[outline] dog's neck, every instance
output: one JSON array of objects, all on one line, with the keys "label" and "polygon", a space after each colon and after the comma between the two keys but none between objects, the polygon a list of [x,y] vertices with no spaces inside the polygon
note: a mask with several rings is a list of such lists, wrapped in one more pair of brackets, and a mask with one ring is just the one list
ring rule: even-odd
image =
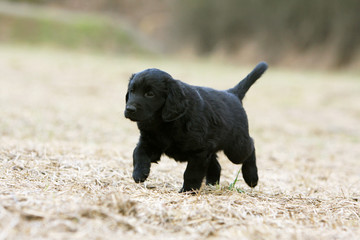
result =
[{"label": "dog's neck", "polygon": [[137,124],[140,131],[158,131],[163,129],[165,124],[166,124],[162,119],[161,114],[155,114],[150,118],[142,121],[138,121]]}]

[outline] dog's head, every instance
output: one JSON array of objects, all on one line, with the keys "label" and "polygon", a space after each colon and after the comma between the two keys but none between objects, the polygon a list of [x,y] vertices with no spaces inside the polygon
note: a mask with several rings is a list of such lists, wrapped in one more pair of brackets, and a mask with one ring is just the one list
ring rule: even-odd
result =
[{"label": "dog's head", "polygon": [[126,96],[126,100],[125,117],[137,122],[145,121],[156,116],[161,116],[162,120],[168,122],[173,121],[183,116],[186,112],[188,106],[188,102],[185,96],[184,87],[179,80],[174,80],[169,74],[158,69],[148,69],[132,75],[130,79]]}]

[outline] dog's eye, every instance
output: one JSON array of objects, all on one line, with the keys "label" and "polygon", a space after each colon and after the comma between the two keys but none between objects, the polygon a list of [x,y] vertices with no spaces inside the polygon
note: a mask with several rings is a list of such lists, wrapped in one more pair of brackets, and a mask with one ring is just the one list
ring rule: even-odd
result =
[{"label": "dog's eye", "polygon": [[147,92],[143,95],[147,98],[153,98],[155,96],[154,92],[150,91]]}]

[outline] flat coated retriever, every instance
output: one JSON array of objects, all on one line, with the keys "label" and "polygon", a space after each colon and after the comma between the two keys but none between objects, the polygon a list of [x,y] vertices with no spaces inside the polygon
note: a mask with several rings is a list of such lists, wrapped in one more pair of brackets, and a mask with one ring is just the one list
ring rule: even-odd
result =
[{"label": "flat coated retriever", "polygon": [[214,185],[219,183],[221,167],[217,159],[217,152],[223,150],[230,161],[236,164],[242,164],[242,172],[245,182],[251,187],[256,187],[258,180],[254,142],[249,135],[247,116],[242,104],[242,100],[250,87],[266,70],[268,65],[262,61],[239,83],[231,89],[220,91],[205,87],[193,86],[172,78],[168,73],[157,69],[148,69],[132,75],[129,82],[126,97],[125,117],[136,122],[140,131],[140,139],[133,153],[133,179],[138,183],[146,180],[150,172],[151,163],[159,161],[162,153],[181,162],[188,162],[184,175],[184,182],[180,192],[199,190],[204,178],[206,178],[206,184]]}]

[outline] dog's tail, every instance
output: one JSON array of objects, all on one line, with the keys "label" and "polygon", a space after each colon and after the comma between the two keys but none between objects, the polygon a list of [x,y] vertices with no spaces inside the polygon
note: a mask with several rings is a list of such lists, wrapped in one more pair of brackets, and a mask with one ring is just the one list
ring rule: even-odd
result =
[{"label": "dog's tail", "polygon": [[266,62],[261,62],[257,64],[257,65],[248,75],[233,88],[229,89],[228,92],[235,94],[241,100],[244,98],[246,93],[249,89],[255,82],[258,78],[260,78],[263,73],[267,70],[268,66]]}]

